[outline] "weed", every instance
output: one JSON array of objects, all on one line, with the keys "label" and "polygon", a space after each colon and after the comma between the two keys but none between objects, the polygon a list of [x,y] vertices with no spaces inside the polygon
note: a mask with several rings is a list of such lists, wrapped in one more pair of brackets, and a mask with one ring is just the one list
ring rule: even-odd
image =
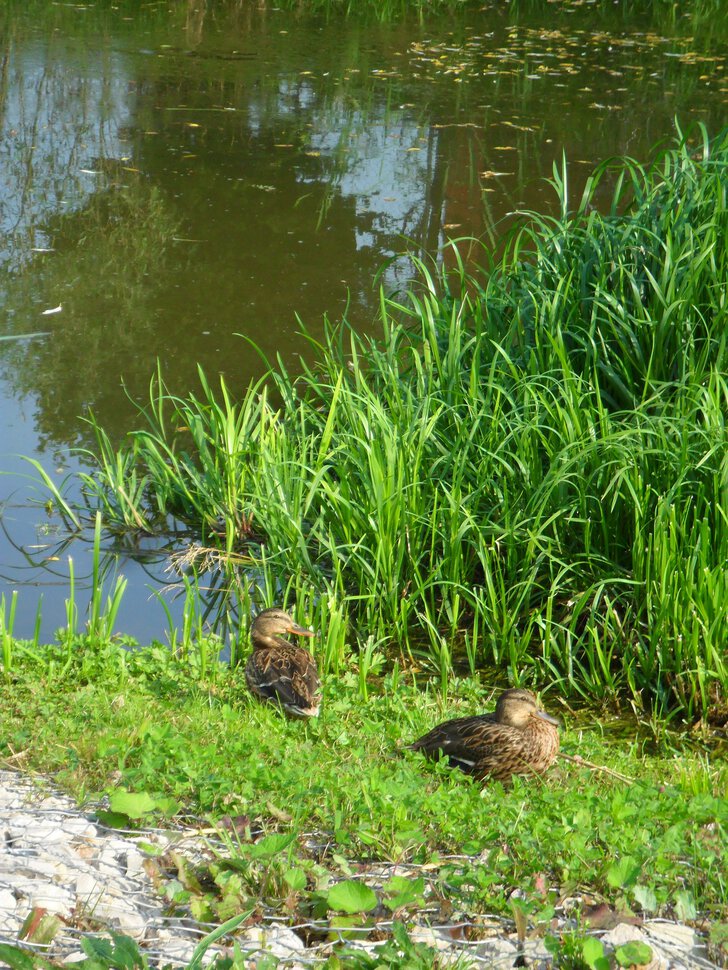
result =
[{"label": "weed", "polygon": [[[508,667],[512,679],[551,680],[596,699],[626,693],[635,704],[692,718],[722,709],[728,678],[723,645],[728,641],[726,425],[726,305],[716,281],[728,275],[726,248],[728,132],[712,140],[700,128],[644,166],[628,158],[596,168],[574,213],[567,211],[568,175],[565,163],[553,172],[561,214],[549,219],[530,212],[508,238],[498,265],[485,278],[470,278],[458,262],[455,272],[436,274],[420,261],[420,279],[403,299],[382,297],[379,341],[331,328],[317,363],[295,378],[280,367],[234,403],[223,380],[216,391],[200,373],[201,394],[182,399],[168,393],[159,372],[151,383],[144,423],[117,454],[98,426],[97,471],[84,477],[87,496],[113,528],[138,528],[174,514],[200,530],[202,541],[218,549],[222,575],[215,596],[229,630],[248,610],[251,596],[266,602],[305,598],[322,625],[324,669],[340,670],[347,655],[347,623],[359,652],[363,697],[371,651],[429,659],[446,691],[455,656],[467,656],[471,669]],[[597,193],[608,178],[616,184],[604,215],[596,207]]]}]

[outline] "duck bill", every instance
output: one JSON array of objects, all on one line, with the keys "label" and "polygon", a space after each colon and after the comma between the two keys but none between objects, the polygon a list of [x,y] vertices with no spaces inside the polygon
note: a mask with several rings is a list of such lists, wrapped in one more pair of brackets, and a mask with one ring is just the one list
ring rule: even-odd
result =
[{"label": "duck bill", "polygon": [[535,716],[547,722],[555,725],[560,727],[560,722],[557,718],[550,715],[542,710],[537,710],[534,716]]},{"label": "duck bill", "polygon": [[301,636],[308,637],[315,637],[314,631],[309,630],[298,625],[294,623],[288,628],[287,632]]}]

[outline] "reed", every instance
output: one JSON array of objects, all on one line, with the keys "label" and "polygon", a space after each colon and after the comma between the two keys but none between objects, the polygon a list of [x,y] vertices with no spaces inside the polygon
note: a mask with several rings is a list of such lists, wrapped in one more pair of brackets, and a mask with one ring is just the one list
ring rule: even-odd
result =
[{"label": "reed", "polygon": [[13,635],[18,593],[13,591],[8,605],[4,594],[0,596],[0,648],[2,652],[2,668],[7,678],[13,666]]},{"label": "reed", "polygon": [[[445,687],[455,656],[466,655],[470,668],[510,667],[514,677],[546,678],[593,697],[626,690],[637,702],[694,715],[725,697],[728,605],[724,567],[728,560],[727,315],[724,281],[728,276],[728,131],[712,140],[699,128],[643,166],[631,159],[611,160],[595,169],[574,212],[569,211],[567,165],[553,171],[559,215],[525,214],[485,273],[470,275],[459,261],[447,272],[420,261],[418,279],[402,298],[382,296],[378,340],[355,334],[345,325],[330,327],[313,363],[294,376],[279,366],[235,402],[223,380],[215,390],[201,373],[201,392],[183,400],[170,395],[156,374],[143,422],[112,463],[99,428],[99,462],[87,493],[119,527],[175,515],[193,523],[236,564],[226,587],[247,615],[250,600],[300,602],[321,628],[325,669],[338,670],[346,662],[345,625],[361,645],[360,674],[373,651],[430,658]],[[596,205],[605,179],[615,186],[605,211]],[[251,564],[242,577],[238,561],[242,549]]]},{"label": "reed", "polygon": [[[104,603],[104,571],[102,567],[101,538],[101,513],[97,511],[95,519],[91,589],[86,629],[88,635],[102,642],[110,640],[113,636],[115,623],[128,581],[122,576],[117,576],[112,590]],[[73,624],[69,621],[69,628],[73,629]],[[105,562],[111,562],[107,558]]]}]

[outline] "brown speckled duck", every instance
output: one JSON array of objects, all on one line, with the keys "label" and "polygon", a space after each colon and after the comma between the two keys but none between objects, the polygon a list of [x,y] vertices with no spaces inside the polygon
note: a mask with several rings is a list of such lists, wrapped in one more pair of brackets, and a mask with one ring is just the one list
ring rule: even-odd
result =
[{"label": "brown speckled duck", "polygon": [[276,606],[262,611],[255,618],[251,626],[250,633],[253,650],[245,669],[246,681],[251,692],[261,699],[279,704],[286,713],[300,717],[318,716],[320,683],[316,663],[310,652],[285,640],[282,634],[295,634],[299,636],[314,637],[313,632],[296,624],[289,614]]},{"label": "brown speckled duck", "polygon": [[428,757],[447,756],[450,764],[481,780],[494,779],[507,782],[514,774],[542,773],[553,763],[559,750],[558,721],[538,707],[535,696],[525,689],[508,689],[500,695],[494,713],[453,719],[439,725],[409,746],[412,750],[421,751]]}]

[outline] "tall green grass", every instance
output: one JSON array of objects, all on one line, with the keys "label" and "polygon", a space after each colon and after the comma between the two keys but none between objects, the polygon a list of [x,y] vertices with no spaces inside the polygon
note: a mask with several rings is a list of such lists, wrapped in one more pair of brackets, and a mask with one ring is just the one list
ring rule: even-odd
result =
[{"label": "tall green grass", "polygon": [[200,395],[173,397],[156,374],[142,423],[118,453],[98,427],[97,471],[84,481],[90,498],[112,525],[147,528],[173,514],[199,526],[205,540],[230,554],[227,588],[246,602],[257,583],[263,600],[304,600],[323,630],[327,668],[339,669],[346,658],[346,643],[362,646],[367,664],[376,650],[427,659],[445,680],[453,662],[509,670],[512,678],[553,682],[553,687],[603,699],[623,691],[639,703],[694,716],[726,702],[728,623],[728,462],[727,433],[728,130],[711,142],[701,128],[697,139],[680,136],[647,166],[630,159],[609,160],[594,171],[575,210],[570,212],[567,166],[553,173],[560,212],[552,217],[526,213],[494,265],[477,277],[460,265],[448,272],[421,263],[419,278],[401,298],[381,296],[381,335],[375,341],[335,326],[295,377],[279,366],[235,403],[223,381],[215,390],[202,374]]}]

